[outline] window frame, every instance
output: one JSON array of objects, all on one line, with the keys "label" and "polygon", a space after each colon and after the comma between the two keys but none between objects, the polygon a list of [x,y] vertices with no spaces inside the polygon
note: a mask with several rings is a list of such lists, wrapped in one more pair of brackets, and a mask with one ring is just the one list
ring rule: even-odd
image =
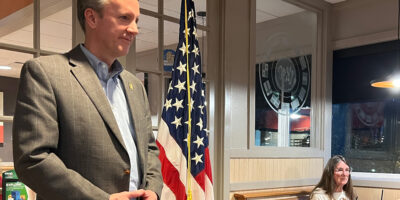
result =
[{"label": "window frame", "polygon": [[317,16],[317,27],[316,48],[312,50],[311,83],[311,111],[310,116],[311,120],[310,139],[310,147],[277,147],[255,146],[255,85],[256,59],[255,48],[256,40],[255,35],[256,27],[255,23],[256,19],[255,11],[256,7],[256,0],[251,0],[251,8],[253,11],[250,17],[250,30],[251,34],[250,43],[250,51],[249,80],[249,113],[248,117],[249,121],[248,134],[248,149],[235,149],[231,150],[232,153],[231,158],[249,157],[252,158],[291,158],[295,157],[300,158],[308,158],[323,157],[326,162],[330,157],[330,123],[326,123],[330,118],[331,113],[330,102],[326,100],[330,98],[330,77],[327,75],[330,71],[330,66],[326,57],[332,54],[327,43],[329,24],[327,15],[328,11],[328,7],[324,5],[317,6],[307,1],[286,1],[289,3],[309,11],[314,12]]}]

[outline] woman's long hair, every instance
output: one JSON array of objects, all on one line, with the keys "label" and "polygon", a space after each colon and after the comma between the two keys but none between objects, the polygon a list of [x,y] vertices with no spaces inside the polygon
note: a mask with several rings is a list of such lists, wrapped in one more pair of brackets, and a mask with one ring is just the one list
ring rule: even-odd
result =
[{"label": "woman's long hair", "polygon": [[[333,193],[334,193],[337,186],[335,181],[333,177],[334,175],[334,171],[337,164],[341,161],[342,161],[347,165],[350,167],[343,156],[338,155],[331,157],[324,169],[321,179],[312,192],[314,192],[317,188],[321,188],[326,191],[326,194],[331,198],[333,198]],[[345,192],[346,196],[350,198],[350,200],[354,200],[356,196],[353,191],[353,187],[351,178],[351,174],[349,174],[348,181],[343,187],[343,189]]]}]

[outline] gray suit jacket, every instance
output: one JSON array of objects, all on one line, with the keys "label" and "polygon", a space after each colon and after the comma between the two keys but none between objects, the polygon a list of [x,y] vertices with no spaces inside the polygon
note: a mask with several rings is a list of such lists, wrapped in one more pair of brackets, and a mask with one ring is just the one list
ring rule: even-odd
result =
[{"label": "gray suit jacket", "polygon": [[[98,78],[79,46],[64,55],[46,56],[31,60],[25,63],[22,70],[13,125],[13,144],[15,169],[20,180],[26,184],[38,194],[38,199],[58,200],[71,199],[75,200],[108,199],[109,194],[129,190],[130,166],[129,157],[120,132],[109,103]],[[152,131],[148,100],[143,85],[134,75],[125,70],[119,75],[124,85],[126,98],[132,114],[136,136],[135,140],[140,161],[141,188],[152,190],[160,196],[162,181],[158,156],[158,151]]]}]

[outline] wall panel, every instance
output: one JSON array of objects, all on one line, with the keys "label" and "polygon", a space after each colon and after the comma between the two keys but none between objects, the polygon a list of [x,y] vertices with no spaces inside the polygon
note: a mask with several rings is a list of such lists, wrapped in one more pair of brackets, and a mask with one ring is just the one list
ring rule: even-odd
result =
[{"label": "wall panel", "polygon": [[249,70],[249,57],[250,43],[249,45],[250,35],[249,30],[250,26],[249,22],[250,12],[250,5],[248,1],[236,0],[231,0],[226,5],[226,16],[230,16],[225,19],[225,65],[224,74],[226,78],[225,83],[225,110],[230,113],[226,113],[225,127],[231,126],[227,128],[233,131],[228,134],[231,134],[230,139],[230,149],[246,149],[248,138],[247,134],[248,130],[248,92]]},{"label": "wall panel", "polygon": [[358,196],[358,199],[363,200],[374,200],[381,199],[382,193],[383,190],[383,196],[382,200],[399,200],[400,198],[400,190],[393,189],[379,188],[375,188],[359,187],[355,187],[355,191]]},{"label": "wall panel", "polygon": [[314,178],[319,179],[322,174],[323,166],[323,158],[313,158],[299,159],[295,158],[285,159],[273,159],[241,158],[235,159],[230,159],[230,182],[233,183],[258,182],[277,181],[286,181],[304,179],[312,179]]}]

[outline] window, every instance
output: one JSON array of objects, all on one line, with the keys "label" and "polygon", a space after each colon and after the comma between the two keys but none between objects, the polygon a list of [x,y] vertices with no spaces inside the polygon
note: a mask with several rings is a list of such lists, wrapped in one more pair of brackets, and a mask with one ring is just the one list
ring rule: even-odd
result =
[{"label": "window", "polygon": [[[304,147],[310,147],[312,110],[311,97],[311,72],[314,65],[313,60],[315,55],[317,38],[317,14],[303,9],[284,1],[267,2],[262,0],[256,0],[256,49],[255,84],[255,146]],[[274,9],[274,6],[285,9]]]},{"label": "window", "polygon": [[156,12],[158,11],[158,0],[147,0],[146,1],[142,1],[140,2],[140,6],[143,10],[144,9]]},{"label": "window", "polygon": [[[6,13],[2,13],[0,17],[0,55],[0,126],[2,126],[0,133],[3,137],[0,143],[0,156],[2,165],[12,165],[12,125],[18,87],[18,80],[23,63],[32,58],[45,54],[50,54],[58,52],[64,52],[72,47],[72,32],[71,1],[61,1],[53,2],[41,1],[42,5],[36,7],[32,1],[18,2],[7,0],[3,5],[9,6]],[[34,23],[35,16],[41,16],[40,23]],[[39,29],[39,26],[42,30],[37,36],[33,33]]]},{"label": "window", "polygon": [[384,77],[390,74],[398,63],[398,41],[383,43],[335,51],[333,65],[333,87],[332,130],[332,155],[340,154],[345,156],[349,161],[355,172],[383,173],[396,174],[400,173],[399,155],[400,129],[399,123],[400,115],[400,100],[399,91],[371,87],[370,82],[375,79]]},{"label": "window", "polygon": [[0,159],[1,159],[0,163],[4,163],[6,165],[13,161],[12,154],[12,117],[14,113],[15,108],[15,104],[17,96],[18,82],[19,73],[22,66],[21,62],[24,62],[29,59],[33,58],[33,54],[22,53],[13,51],[9,51],[0,49],[0,66],[4,67],[0,69]]},{"label": "window", "polygon": [[0,42],[3,43],[25,47],[33,48],[33,31],[34,27],[33,25],[34,13],[34,9],[32,1],[16,2],[11,0],[7,0],[3,5],[8,5],[9,9],[3,9],[9,11],[5,13],[0,14]]},{"label": "window", "polygon": [[40,48],[47,51],[55,52],[60,53],[64,53],[72,49],[72,1],[61,0],[63,1],[41,1],[40,10]]}]

